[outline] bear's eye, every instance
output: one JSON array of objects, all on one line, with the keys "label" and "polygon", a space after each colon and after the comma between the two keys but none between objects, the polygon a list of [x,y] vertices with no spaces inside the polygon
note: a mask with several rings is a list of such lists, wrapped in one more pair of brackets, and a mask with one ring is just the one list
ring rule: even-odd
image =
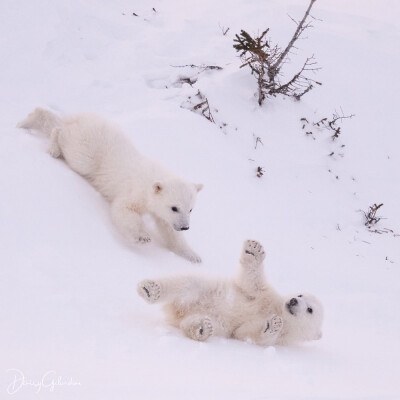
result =
[{"label": "bear's eye", "polygon": [[192,211],[192,209],[190,209],[190,214]]},{"label": "bear's eye", "polygon": [[174,206],[170,208],[172,209],[171,210],[174,212],[178,212],[178,208]]},{"label": "bear's eye", "polygon": [[302,297],[302,295],[298,295],[298,297]]},{"label": "bear's eye", "polygon": [[310,308],[307,308],[307,313],[308,311],[311,315],[313,312],[312,308],[308,307]]}]

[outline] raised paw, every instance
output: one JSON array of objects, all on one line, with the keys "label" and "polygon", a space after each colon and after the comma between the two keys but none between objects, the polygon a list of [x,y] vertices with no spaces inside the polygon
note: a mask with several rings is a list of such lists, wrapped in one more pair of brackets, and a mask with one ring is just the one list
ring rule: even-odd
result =
[{"label": "raised paw", "polygon": [[274,315],[266,322],[264,330],[264,334],[269,336],[273,336],[278,335],[281,330],[283,326],[283,321],[281,317],[276,315]]},{"label": "raised paw", "polygon": [[246,263],[246,262],[255,263],[259,264],[262,263],[265,257],[265,253],[263,247],[259,242],[252,240],[246,240],[243,245],[241,260]]},{"label": "raised paw", "polygon": [[192,339],[199,341],[204,341],[208,339],[209,337],[213,335],[213,328],[211,320],[207,317],[205,317],[193,322],[193,323],[190,327],[187,333]]},{"label": "raised paw", "polygon": [[140,282],[137,286],[137,291],[140,296],[147,302],[150,303],[154,303],[160,298],[161,290],[160,284],[155,281],[151,280],[145,280]]}]

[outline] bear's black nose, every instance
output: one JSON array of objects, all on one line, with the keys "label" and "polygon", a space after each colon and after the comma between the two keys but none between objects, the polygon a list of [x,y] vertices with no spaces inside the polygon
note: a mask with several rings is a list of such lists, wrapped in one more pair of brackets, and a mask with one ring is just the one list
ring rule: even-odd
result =
[{"label": "bear's black nose", "polygon": [[189,226],[185,227],[181,227],[182,232],[184,230],[189,230]]},{"label": "bear's black nose", "polygon": [[289,303],[290,306],[294,306],[298,304],[298,302],[296,298],[292,298]]}]

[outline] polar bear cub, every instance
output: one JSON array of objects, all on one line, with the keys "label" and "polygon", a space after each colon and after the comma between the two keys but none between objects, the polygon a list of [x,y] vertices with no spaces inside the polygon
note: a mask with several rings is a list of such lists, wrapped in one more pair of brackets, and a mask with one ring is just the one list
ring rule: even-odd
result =
[{"label": "polar bear cub", "polygon": [[263,265],[265,255],[262,245],[255,241],[247,240],[243,246],[238,274],[234,279],[210,279],[198,276],[182,276],[152,280],[144,280],[137,285],[138,294],[149,303],[163,303],[168,322],[172,325],[179,328],[189,337],[195,340],[204,341],[212,335],[226,337],[230,337],[264,346],[285,345],[296,342],[321,339],[321,331],[323,311],[320,301],[310,294],[299,294],[294,296],[282,297],[268,284],[264,276]]},{"label": "polar bear cub", "polygon": [[167,248],[179,255],[193,262],[201,262],[200,258],[187,244],[180,231],[189,230],[190,214],[194,206],[197,194],[202,188],[201,184],[190,183],[178,177],[153,161],[140,154],[121,130],[100,117],[92,114],[83,114],[61,117],[48,110],[37,108],[17,125],[26,129],[34,129],[45,133],[50,139],[49,154],[56,158],[62,157],[73,170],[87,179],[110,203],[113,222],[128,243],[146,243],[151,240],[142,219],[143,214],[151,214]]}]

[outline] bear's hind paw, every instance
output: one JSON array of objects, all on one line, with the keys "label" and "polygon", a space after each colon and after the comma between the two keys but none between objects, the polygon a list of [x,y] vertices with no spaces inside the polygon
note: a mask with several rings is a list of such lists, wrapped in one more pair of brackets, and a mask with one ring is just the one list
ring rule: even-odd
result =
[{"label": "bear's hind paw", "polygon": [[138,293],[143,299],[149,303],[154,303],[158,300],[159,300],[161,293],[161,289],[160,284],[154,281],[150,280],[144,280],[137,285],[137,289]]},{"label": "bear's hind paw", "polygon": [[200,320],[192,325],[190,328],[189,332],[189,336],[193,339],[199,341],[204,341],[208,339],[209,337],[213,335],[213,328],[211,320],[207,317],[205,317]]}]

